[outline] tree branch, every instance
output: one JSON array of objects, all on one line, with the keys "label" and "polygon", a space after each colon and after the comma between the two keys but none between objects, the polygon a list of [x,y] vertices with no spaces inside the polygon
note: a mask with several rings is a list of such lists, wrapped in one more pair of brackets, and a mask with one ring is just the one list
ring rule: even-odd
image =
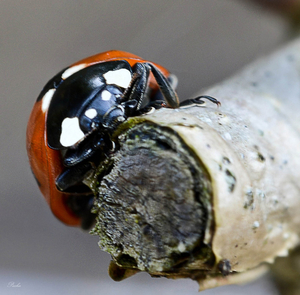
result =
[{"label": "tree branch", "polygon": [[97,195],[95,208],[98,218],[93,233],[99,235],[101,248],[111,254],[113,259],[110,270],[113,279],[120,280],[138,271],[146,271],[154,276],[164,276],[172,278],[189,277],[198,281],[201,289],[232,283],[243,282],[254,278],[266,270],[265,262],[272,263],[277,256],[286,256],[289,250],[299,245],[300,211],[300,115],[300,43],[299,39],[277,52],[254,63],[233,77],[206,90],[205,94],[215,97],[223,104],[219,109],[210,103],[205,107],[193,107],[182,109],[161,109],[152,114],[128,119],[115,134],[117,149],[87,182]]}]

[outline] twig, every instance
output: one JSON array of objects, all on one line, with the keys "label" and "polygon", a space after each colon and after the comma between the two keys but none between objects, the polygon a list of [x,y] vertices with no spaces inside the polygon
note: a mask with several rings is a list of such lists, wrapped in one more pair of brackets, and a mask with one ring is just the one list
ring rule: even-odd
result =
[{"label": "twig", "polygon": [[208,103],[207,107],[194,107],[182,109],[162,109],[150,115],[131,118],[121,126],[115,135],[118,150],[108,158],[105,174],[102,167],[89,184],[97,194],[96,209],[98,217],[93,233],[99,235],[101,248],[112,255],[111,275],[118,280],[127,277],[137,271],[146,271],[155,276],[164,276],[172,278],[189,277],[198,281],[202,289],[230,283],[244,282],[265,272],[265,262],[272,263],[277,256],[286,256],[289,250],[299,244],[300,220],[300,68],[300,39],[279,51],[254,63],[235,76],[206,90],[205,94],[215,97],[223,104],[220,108]]}]

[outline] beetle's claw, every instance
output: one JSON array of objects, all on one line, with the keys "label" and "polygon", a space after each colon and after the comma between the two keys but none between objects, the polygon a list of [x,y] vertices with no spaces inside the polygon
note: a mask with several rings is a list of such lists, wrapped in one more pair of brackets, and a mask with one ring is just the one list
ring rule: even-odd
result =
[{"label": "beetle's claw", "polygon": [[218,107],[222,105],[221,104],[218,100],[213,97],[209,96],[200,96],[193,99],[189,99],[184,101],[180,103],[180,107],[200,106],[204,106],[207,104],[201,99],[206,99],[216,104],[217,104]]}]

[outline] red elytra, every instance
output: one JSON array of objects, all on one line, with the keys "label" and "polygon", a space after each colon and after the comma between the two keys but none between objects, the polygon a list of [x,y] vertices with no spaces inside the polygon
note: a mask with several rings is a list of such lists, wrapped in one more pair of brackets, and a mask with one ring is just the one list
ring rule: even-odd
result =
[{"label": "red elytra", "polygon": [[[70,194],[59,191],[56,187],[55,180],[65,169],[62,160],[61,153],[60,151],[49,148],[47,142],[46,128],[47,112],[42,111],[42,100],[36,102],[31,113],[27,127],[26,142],[27,151],[32,171],[39,185],[40,190],[48,203],[54,215],[61,221],[67,225],[72,226],[80,226],[81,222],[80,217],[76,216],[68,206],[67,201],[70,196]],[[89,57],[72,64],[69,68],[82,64],[86,67],[103,62],[115,60],[126,60],[132,68],[137,62],[150,62],[133,54],[124,51],[112,50]],[[149,82],[149,87],[155,91],[159,88],[155,79],[152,73],[150,73]],[[170,75],[169,71],[157,64],[151,62],[167,77]]]}]

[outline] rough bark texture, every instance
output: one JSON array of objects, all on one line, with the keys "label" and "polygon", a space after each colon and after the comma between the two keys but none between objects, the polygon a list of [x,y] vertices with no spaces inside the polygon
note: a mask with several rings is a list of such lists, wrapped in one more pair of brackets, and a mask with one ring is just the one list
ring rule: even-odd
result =
[{"label": "rough bark texture", "polygon": [[100,237],[99,247],[111,254],[114,261],[111,267],[111,273],[117,280],[130,274],[123,269],[146,271],[153,275],[162,275],[174,278],[181,277],[190,277],[199,281],[201,289],[248,280],[264,272],[264,262],[273,262],[276,257],[288,255],[288,250],[299,244],[300,222],[300,181],[300,40],[248,67],[236,76],[209,89],[204,93],[215,97],[223,103],[219,109],[214,106],[179,109],[162,109],[150,115],[129,119],[116,133],[117,152],[111,156],[107,170],[99,169],[98,181],[90,181],[97,194],[95,209],[98,215],[97,223],[93,232]]},{"label": "rough bark texture", "polygon": [[[207,209],[211,196],[211,185],[206,171],[196,162],[190,150],[173,131],[151,124],[144,123],[133,127],[119,139],[120,148],[112,158],[113,164],[109,174],[103,177],[99,191],[99,197],[96,202],[98,213],[98,221],[95,232],[100,236],[100,247],[111,254],[116,262],[124,267],[137,269],[159,275],[163,273],[177,273],[181,276],[189,275],[182,267],[197,261],[213,265],[212,255],[207,255],[207,247],[203,246],[203,239],[208,220]],[[205,253],[205,260],[201,259]]]}]

